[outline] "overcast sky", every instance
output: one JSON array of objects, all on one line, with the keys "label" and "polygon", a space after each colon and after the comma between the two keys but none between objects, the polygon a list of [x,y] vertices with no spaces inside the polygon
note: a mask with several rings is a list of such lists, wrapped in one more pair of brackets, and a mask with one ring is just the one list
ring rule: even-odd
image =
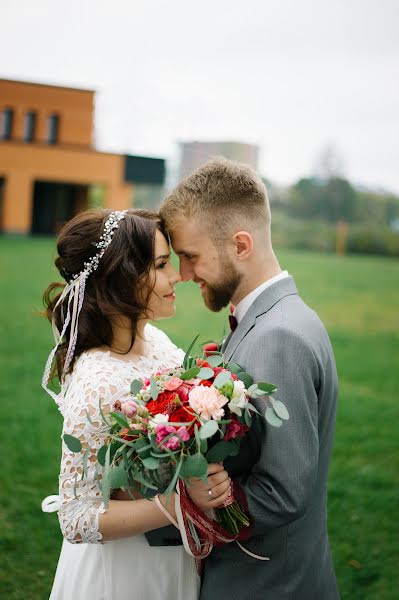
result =
[{"label": "overcast sky", "polygon": [[333,143],[342,158],[347,176],[357,182],[399,191],[399,0],[140,0],[34,0],[1,0],[0,77],[83,87],[97,90],[96,117],[96,145],[99,149],[177,159],[177,141],[224,139],[256,143],[261,147],[259,171],[276,182],[287,183],[313,172],[320,150]]}]

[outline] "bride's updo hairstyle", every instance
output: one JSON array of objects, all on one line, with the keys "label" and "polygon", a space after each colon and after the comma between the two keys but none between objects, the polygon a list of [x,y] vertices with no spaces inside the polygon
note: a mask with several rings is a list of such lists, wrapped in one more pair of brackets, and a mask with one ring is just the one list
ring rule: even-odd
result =
[{"label": "bride's updo hairstyle", "polygon": [[[74,353],[74,360],[85,350],[105,345],[111,347],[113,339],[112,328],[112,320],[120,316],[127,317],[131,324],[132,337],[131,345],[133,345],[137,331],[137,320],[145,315],[152,290],[152,285],[148,276],[154,264],[155,235],[157,228],[167,237],[157,213],[142,209],[128,209],[119,224],[96,269],[87,277],[83,303],[79,317],[77,341]],[[58,256],[55,261],[55,265],[66,283],[51,283],[45,291],[43,297],[47,317],[50,321],[54,320],[56,326],[61,332],[67,308],[68,297],[57,306],[63,289],[85,268],[85,264],[98,252],[95,245],[103,234],[105,224],[113,211],[106,209],[93,209],[81,213],[65,224],[58,236],[57,245]],[[61,378],[66,352],[69,343],[70,329],[69,326],[64,339],[57,349],[56,362],[58,377]],[[73,360],[67,371],[73,368]]]}]

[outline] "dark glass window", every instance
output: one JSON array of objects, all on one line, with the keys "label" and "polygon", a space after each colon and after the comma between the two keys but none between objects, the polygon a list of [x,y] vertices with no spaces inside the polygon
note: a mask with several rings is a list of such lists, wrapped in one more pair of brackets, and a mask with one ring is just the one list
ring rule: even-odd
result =
[{"label": "dark glass window", "polygon": [[36,117],[36,113],[30,111],[25,114],[24,121],[24,141],[29,142],[33,141],[35,136]]},{"label": "dark glass window", "polygon": [[13,109],[4,109],[0,114],[0,139],[7,140],[11,139],[12,124],[13,116]]},{"label": "dark glass window", "polygon": [[48,127],[47,132],[47,142],[50,144],[56,144],[58,139],[59,119],[58,115],[53,114],[48,117],[47,124]]}]

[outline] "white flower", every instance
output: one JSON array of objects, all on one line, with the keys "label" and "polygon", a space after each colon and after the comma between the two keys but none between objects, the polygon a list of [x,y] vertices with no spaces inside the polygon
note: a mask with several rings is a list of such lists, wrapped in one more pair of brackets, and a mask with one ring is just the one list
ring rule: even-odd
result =
[{"label": "white flower", "polygon": [[245,384],[240,380],[236,380],[238,381],[234,381],[234,388],[233,392],[232,397],[228,405],[230,411],[234,413],[238,416],[242,416],[242,410],[240,410],[246,406],[247,400],[245,393]]},{"label": "white flower", "polygon": [[149,422],[151,426],[155,428],[157,424],[164,424],[169,422],[169,415],[160,413],[154,416]]}]

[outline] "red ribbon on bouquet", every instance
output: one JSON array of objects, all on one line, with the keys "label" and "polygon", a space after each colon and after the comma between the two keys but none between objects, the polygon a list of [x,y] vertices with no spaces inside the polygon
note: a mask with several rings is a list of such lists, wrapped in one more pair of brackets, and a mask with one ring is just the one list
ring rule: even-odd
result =
[{"label": "red ribbon on bouquet", "polygon": [[189,497],[186,487],[183,481],[179,480],[177,486],[177,491],[175,507],[177,519],[185,550],[197,560],[205,558],[209,555],[214,545],[234,542],[237,538],[229,533],[214,520],[199,510]]}]

